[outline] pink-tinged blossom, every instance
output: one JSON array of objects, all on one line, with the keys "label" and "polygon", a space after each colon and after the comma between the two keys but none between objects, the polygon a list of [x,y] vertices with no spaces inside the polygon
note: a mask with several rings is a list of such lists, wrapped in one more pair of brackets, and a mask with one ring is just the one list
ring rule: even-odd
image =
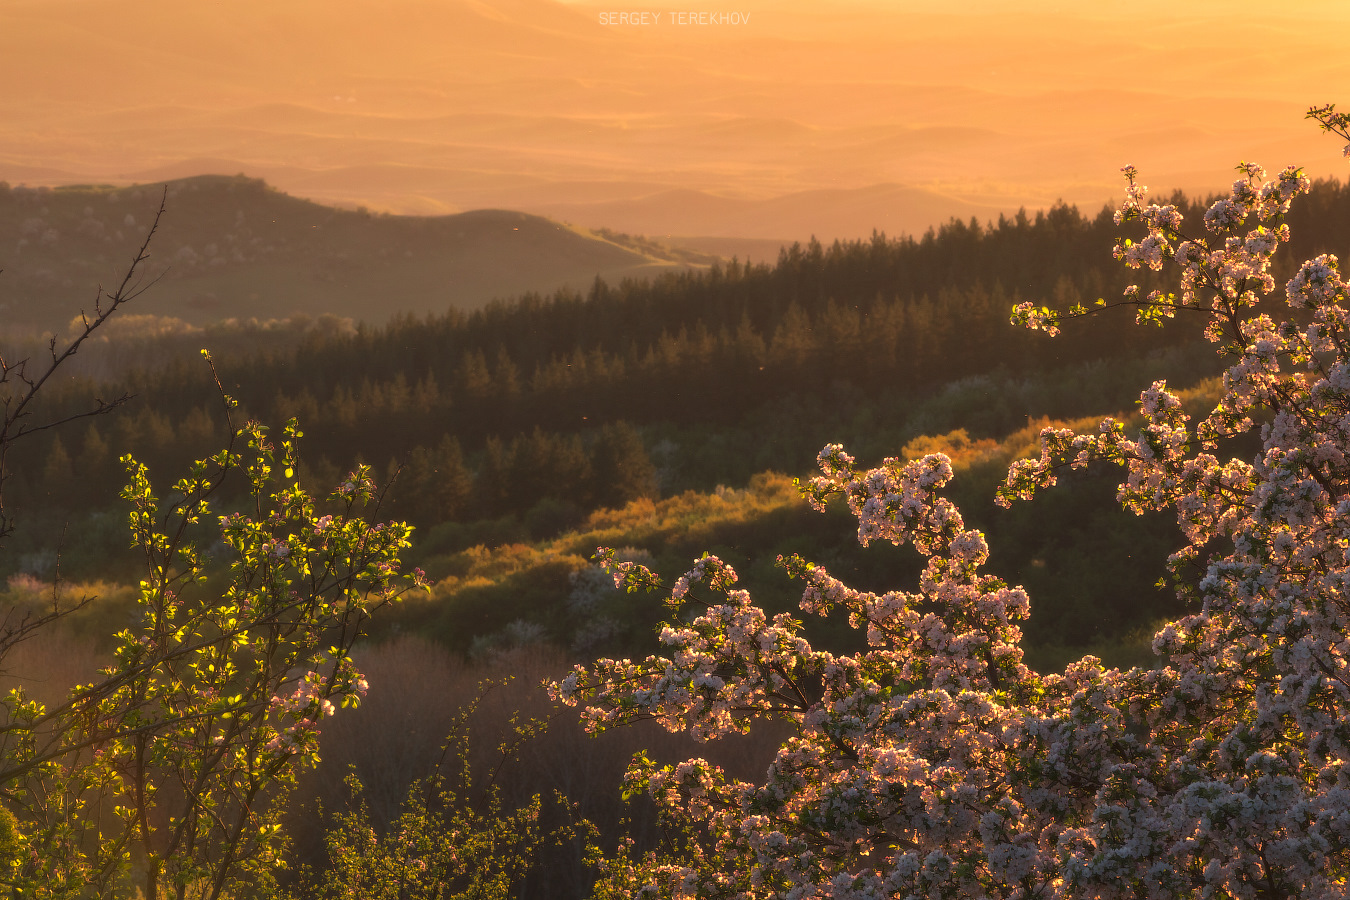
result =
[{"label": "pink-tinged blossom", "polygon": [[1217,234],[1230,230],[1243,224],[1247,215],[1247,209],[1240,203],[1228,197],[1217,201],[1205,212],[1204,219],[1207,228],[1212,232]]},{"label": "pink-tinged blossom", "polygon": [[1131,268],[1146,267],[1155,271],[1161,269],[1165,259],[1171,255],[1171,248],[1166,239],[1159,234],[1152,234],[1142,241],[1125,245],[1118,256]]},{"label": "pink-tinged blossom", "polygon": [[1038,307],[1029,301],[1017,304],[1014,309],[1012,317],[1013,322],[1033,330],[1041,330],[1052,336],[1056,336],[1059,332],[1057,315],[1045,307]]},{"label": "pink-tinged blossom", "polygon": [[1314,259],[1306,262],[1286,285],[1286,293],[1290,306],[1297,308],[1310,308],[1319,310],[1328,305],[1345,303],[1347,299],[1347,288],[1340,276],[1337,256],[1330,254],[1324,254]]}]

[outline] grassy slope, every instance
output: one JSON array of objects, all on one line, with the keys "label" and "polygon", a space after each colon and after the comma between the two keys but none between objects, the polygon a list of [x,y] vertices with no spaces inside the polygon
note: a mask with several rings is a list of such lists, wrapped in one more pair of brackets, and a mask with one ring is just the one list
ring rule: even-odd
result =
[{"label": "grassy slope", "polygon": [[[799,591],[772,564],[778,554],[801,552],[857,586],[872,590],[913,589],[919,562],[911,550],[876,545],[863,551],[855,545],[853,520],[838,503],[823,516],[810,511],[786,475],[761,472],[743,490],[691,491],[658,501],[640,500],[621,510],[598,510],[579,528],[547,541],[463,545],[487,534],[455,524],[442,525],[421,536],[412,557],[438,580],[430,598],[410,602],[398,615],[398,627],[425,632],[460,651],[498,649],[539,637],[583,653],[643,654],[657,650],[649,635],[663,612],[658,597],[624,596],[616,591],[588,592],[575,578],[597,546],[627,548],[672,582],[702,550],[714,552],[736,565],[758,602],[773,610],[794,608]],[[1160,612],[1175,612],[1167,591],[1124,611],[1094,608],[1096,581],[1121,579],[1121,569],[1134,572],[1141,593],[1160,575],[1169,533],[1164,516],[1141,523],[1112,505],[1114,470],[1057,489],[1006,514],[991,514],[992,489],[1010,461],[1037,452],[1039,429],[1047,425],[1092,431],[1101,417],[1087,417],[1066,422],[1036,421],[1000,440],[971,440],[963,430],[909,441],[899,455],[906,459],[941,450],[951,455],[958,475],[950,491],[974,526],[990,529],[991,570],[1031,590],[1035,620],[1038,589],[1048,596],[1038,621],[1028,624],[1029,662],[1041,669],[1057,669],[1088,651],[1116,665],[1150,664],[1152,626]],[[1056,623],[1065,605],[1082,607],[1067,617],[1099,618],[1107,624],[1096,630],[1058,633]],[[808,632],[828,643],[847,645],[853,638],[841,623],[808,623]],[[1182,394],[1189,408],[1214,401],[1218,383],[1212,380]],[[1097,508],[1088,522],[1076,507],[1088,492]],[[1028,538],[1021,518],[1045,518],[1039,533]],[[999,537],[1007,535],[1009,546],[1000,554]]]}]

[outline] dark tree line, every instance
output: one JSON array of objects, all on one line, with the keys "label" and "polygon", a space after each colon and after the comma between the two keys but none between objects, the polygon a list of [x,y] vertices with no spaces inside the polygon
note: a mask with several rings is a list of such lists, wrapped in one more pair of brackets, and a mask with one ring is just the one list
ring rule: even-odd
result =
[{"label": "dark tree line", "polygon": [[[218,361],[221,378],[249,414],[277,425],[294,415],[307,432],[303,447],[315,470],[336,474],[360,459],[383,472],[404,465],[393,497],[411,519],[426,521],[526,510],[544,497],[587,508],[654,491],[649,474],[622,491],[606,493],[621,464],[610,458],[613,426],[627,436],[622,464],[647,472],[651,465],[631,426],[727,427],[790,397],[866,395],[921,394],[956,378],[998,371],[1026,375],[1089,360],[1132,357],[1199,337],[1191,322],[1160,330],[1124,328],[1125,309],[1074,322],[1056,342],[1008,325],[1009,310],[1021,300],[1067,305],[1118,296],[1126,276],[1108,257],[1116,231],[1107,210],[1088,218],[1073,207],[1060,205],[1030,217],[1024,213],[987,225],[954,221],[921,237],[784,247],[775,266],[729,264],[610,286],[599,279],[585,295],[567,291],[497,303],[471,314],[396,318],[382,327],[362,326],[354,334],[312,333],[297,347]],[[96,479],[66,475],[117,474],[111,448],[132,452],[153,467],[170,472],[219,440],[216,389],[204,365],[180,360],[111,385],[70,385],[65,395],[137,394],[136,409],[61,442],[25,448],[35,459],[15,461],[14,470],[30,474],[29,495],[79,506],[99,498],[70,496]],[[1320,241],[1281,256],[1300,259],[1350,240],[1350,187],[1322,181],[1289,217],[1292,233]],[[1204,206],[1179,195],[1172,199],[1197,224]]]}]

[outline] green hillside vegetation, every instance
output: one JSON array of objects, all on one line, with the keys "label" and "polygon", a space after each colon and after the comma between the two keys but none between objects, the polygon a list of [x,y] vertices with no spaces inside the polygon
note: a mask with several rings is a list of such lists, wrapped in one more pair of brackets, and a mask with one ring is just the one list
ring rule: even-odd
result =
[{"label": "green hillside vegetation", "polygon": [[[564,647],[577,654],[639,654],[664,611],[653,599],[621,593],[587,561],[597,546],[612,546],[674,580],[703,548],[734,564],[754,597],[774,611],[795,610],[800,591],[771,563],[778,554],[807,554],[840,577],[878,589],[915,581],[919,558],[909,550],[858,546],[847,510],[840,504],[823,517],[807,508],[790,476],[766,471],[751,477],[744,488],[685,492],[658,501],[643,497],[620,508],[599,508],[577,526],[549,540],[462,545],[484,535],[450,522],[425,532],[412,558],[437,580],[431,596],[405,605],[384,627],[422,633],[451,648],[479,656],[535,643]],[[1035,599],[1028,635],[1035,663],[1052,668],[1090,648],[1113,664],[1149,663],[1152,623],[1176,612],[1170,592],[1155,587],[1174,529],[1164,518],[1137,518],[1101,503],[1114,493],[1114,472],[1098,470],[1070,477],[1059,494],[1006,512],[992,505],[993,489],[1012,460],[1038,452],[1038,431],[1048,425],[1078,429],[1096,427],[1098,416],[1067,420],[1038,419],[999,440],[973,439],[965,429],[917,438],[904,445],[900,457],[910,460],[935,451],[949,454],[958,473],[953,497],[987,535],[996,553],[990,566],[1012,582],[1026,584]],[[1182,393],[1188,408],[1214,403],[1221,389],[1214,379]],[[1139,424],[1137,415],[1123,415],[1131,428]],[[1146,570],[1136,560],[1150,560],[1157,570]],[[1107,510],[1087,516],[1088,508]]]},{"label": "green hillside vegetation", "polygon": [[138,304],[137,314],[166,317],[199,326],[227,318],[240,320],[332,315],[379,323],[399,312],[422,314],[479,307],[491,300],[570,284],[585,285],[595,278],[645,277],[676,266],[701,264],[709,258],[615,235],[603,237],[536,216],[501,210],[483,210],[438,217],[398,216],[332,208],[279,193],[261,181],[244,177],[198,176],[157,185],[38,188],[0,186],[0,304],[6,334],[63,330],[80,304],[92,304],[95,284],[120,278],[119,268],[144,236],[166,189],[168,209],[153,248],[155,266],[168,272]]},{"label": "green hillside vegetation", "polygon": [[[805,475],[822,444],[841,441],[861,460],[874,462],[925,439],[968,455],[989,449],[956,484],[963,508],[985,530],[1008,579],[1028,585],[1045,613],[1028,626],[1033,645],[1046,647],[1121,640],[1166,612],[1166,598],[1134,563],[1138,547],[1167,548],[1174,540],[1167,523],[1085,511],[1113,491],[1112,475],[1083,475],[1082,485],[1006,514],[991,503],[997,476],[1038,421],[1098,416],[1132,409],[1141,383],[1199,384],[1216,373],[1216,359],[1186,320],[1159,330],[1124,327],[1124,310],[1075,322],[1054,342],[1008,325],[1009,308],[1022,298],[1064,305],[1116,294],[1122,281],[1110,266],[1111,219],[1063,207],[986,226],[955,221],[922,237],[786,248],[774,266],[719,265],[645,281],[596,282],[586,294],[566,290],[498,302],[474,311],[400,317],[380,327],[332,318],[180,328],[166,336],[185,348],[197,339],[215,352],[224,385],[248,414],[277,427],[294,416],[303,428],[301,480],[323,493],[357,463],[370,463],[387,486],[381,511],[419,527],[418,557],[445,585],[409,622],[458,650],[482,652],[526,640],[544,640],[583,655],[643,641],[656,610],[633,610],[581,633],[564,603],[571,577],[598,542],[639,549],[676,573],[699,548],[721,548],[731,560],[794,552],[841,567],[859,583],[894,584],[908,565],[876,550],[860,555],[838,520],[810,516],[778,473]],[[136,395],[124,411],[13,447],[7,498],[24,521],[0,573],[50,580],[57,569],[74,581],[129,578],[117,456],[128,451],[165,479],[223,442],[218,390],[202,362],[179,358],[107,381],[74,379],[50,386],[47,414],[68,415],[93,396]],[[1330,245],[1350,239],[1350,191],[1336,181],[1319,183],[1290,229]],[[792,603],[792,588],[769,570],[754,575],[783,608]],[[120,346],[148,355],[152,346],[110,334],[106,353]],[[620,515],[620,531],[605,532],[596,516]],[[624,520],[649,507],[660,526]],[[1039,542],[1041,533],[1071,535],[1054,548]],[[1320,244],[1293,247],[1293,259],[1316,254]]]},{"label": "green hillside vegetation", "polygon": [[[423,531],[409,558],[437,582],[428,597],[408,601],[377,626],[376,636],[418,632],[455,651],[480,660],[527,646],[548,644],[575,656],[641,653],[663,612],[652,599],[621,594],[588,560],[598,546],[612,546],[673,579],[704,548],[737,565],[746,586],[771,610],[794,610],[800,591],[771,562],[778,554],[806,554],[843,578],[878,589],[915,580],[919,559],[911,552],[878,545],[863,551],[854,540],[851,516],[839,505],[823,517],[809,510],[789,475],[761,471],[739,489],[720,485],[711,492],[688,490],[659,500],[645,495],[618,506],[600,506],[557,534],[531,535],[531,527],[550,504],[540,502],[528,516],[442,522]],[[1062,490],[1010,510],[997,510],[991,499],[1009,461],[1037,452],[1037,434],[1047,425],[1080,429],[1094,427],[1100,415],[1067,420],[1036,419],[1000,439],[973,438],[964,427],[904,442],[900,455],[907,459],[938,451],[948,453],[959,473],[952,494],[996,550],[990,566],[1012,582],[1026,584],[1036,600],[1027,632],[1034,662],[1051,669],[1089,649],[1113,663],[1134,664],[1148,660],[1149,625],[1176,612],[1170,592],[1155,587],[1176,529],[1165,517],[1135,518],[1102,501],[1114,494],[1115,472],[1094,470],[1068,477]],[[74,634],[88,641],[109,633],[130,602],[128,591],[110,583],[65,584],[68,595],[99,595],[101,602],[71,619]],[[52,585],[30,574],[11,575],[7,600],[20,608],[37,609],[49,598]],[[101,553],[115,554],[114,516],[102,512],[86,520],[88,530],[105,532]],[[1219,385],[1211,378],[1183,394],[1189,406],[1215,401]],[[77,571],[99,560],[72,546],[63,565]],[[1133,428],[1138,417],[1117,411]],[[1152,561],[1157,571],[1138,565],[1141,558]],[[302,484],[315,477],[302,469]],[[20,564],[34,565],[31,553]]]}]

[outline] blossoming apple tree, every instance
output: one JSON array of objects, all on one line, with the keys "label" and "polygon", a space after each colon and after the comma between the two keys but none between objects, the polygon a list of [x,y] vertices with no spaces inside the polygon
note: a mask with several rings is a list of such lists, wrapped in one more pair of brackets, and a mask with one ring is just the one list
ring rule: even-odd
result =
[{"label": "blossoming apple tree", "polygon": [[[1146,233],[1114,250],[1126,266],[1178,272],[1176,292],[1128,290],[1122,301],[1145,323],[1184,313],[1207,317],[1207,337],[1229,361],[1219,404],[1193,423],[1165,382],[1141,393],[1142,431],[1108,417],[1093,434],[1044,429],[1039,457],[1013,463],[997,498],[1003,506],[1055,484],[1057,473],[1105,460],[1124,468],[1118,499],[1130,510],[1174,510],[1186,541],[1169,559],[1172,581],[1193,612],[1156,634],[1157,666],[1121,672],[1087,656],[1058,675],[1040,675],[1023,664],[1018,624],[1030,611],[1026,592],[983,571],[988,547],[941,492],[953,473],[944,454],[863,469],[836,444],[821,451],[820,474],[802,488],[813,506],[841,495],[858,518],[858,540],[911,544],[927,561],[915,589],[876,594],[850,589],[820,567],[794,557],[780,562],[805,585],[800,608],[811,615],[842,615],[866,637],[866,651],[839,656],[812,646],[790,615],[767,616],[737,584],[733,568],[707,555],[669,590],[665,655],[580,666],[552,689],[598,730],[646,718],[710,741],[775,716],[796,724],[759,784],[736,781],[702,759],[659,767],[639,757],[629,771],[630,789],[650,792],[668,821],[688,837],[680,852],[638,859],[621,854],[601,888],[616,895],[761,898],[998,897],[1277,897],[1350,895],[1350,291],[1331,254],[1307,261],[1284,286],[1282,315],[1270,261],[1289,234],[1283,218],[1309,180],[1295,167],[1268,179],[1259,167],[1243,162],[1230,194],[1212,205],[1197,230],[1172,206],[1150,204],[1133,168],[1117,219]],[[1026,305],[1014,311],[1014,321],[1054,333],[1061,319],[1090,313]],[[633,590],[660,586],[654,575],[635,563],[611,563],[616,580]],[[1350,141],[1350,117],[1327,106],[1309,112],[1324,128]],[[1255,455],[1219,458],[1245,435],[1261,445]]]},{"label": "blossoming apple tree", "polygon": [[[144,571],[130,623],[114,637],[115,658],[90,683],[74,687],[63,702],[47,706],[17,688],[0,697],[0,895],[39,900],[127,897],[215,900],[270,889],[285,848],[281,804],[300,770],[316,762],[318,729],[338,705],[356,705],[367,686],[348,655],[374,613],[410,590],[428,586],[420,571],[399,572],[412,528],[402,523],[372,524],[365,517],[378,501],[366,467],[354,472],[326,501],[312,496],[295,479],[300,431],[292,420],[277,446],[258,422],[233,425],[233,401],[221,390],[230,437],[225,449],[193,465],[186,477],[157,493],[144,466],[127,457],[130,538],[143,557]],[[52,339],[50,361],[39,371],[0,358],[0,464],[12,444],[72,420],[110,412],[130,398],[97,403],[67,419],[34,420],[35,402],[53,376],[109,318],[144,289],[136,273],[148,259],[152,226],[117,292],[97,298],[93,313],[63,351]],[[0,611],[0,670],[9,651],[92,603],[92,598],[68,599],[55,585],[49,606]],[[0,501],[0,544],[14,527]],[[226,501],[236,509],[213,516]]]}]

